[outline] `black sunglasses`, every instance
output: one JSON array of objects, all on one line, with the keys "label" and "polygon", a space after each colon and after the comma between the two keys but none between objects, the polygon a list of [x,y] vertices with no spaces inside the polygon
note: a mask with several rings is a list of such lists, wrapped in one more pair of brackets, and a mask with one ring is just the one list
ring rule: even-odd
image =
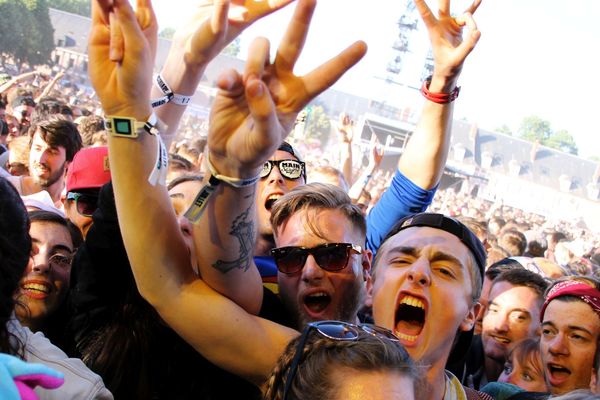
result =
[{"label": "black sunglasses", "polygon": [[332,272],[344,269],[349,259],[351,253],[358,254],[362,253],[362,248],[358,245],[347,243],[327,243],[311,248],[292,246],[283,247],[272,249],[271,253],[274,258],[277,267],[279,271],[285,274],[293,274],[301,271],[306,261],[309,254],[311,254],[320,268]]},{"label": "black sunglasses", "polygon": [[288,159],[286,160],[268,160],[264,163],[263,168],[260,173],[260,177],[263,178],[267,177],[271,173],[273,166],[277,166],[282,176],[285,178],[293,180],[299,179],[301,177],[305,176],[305,163],[297,160]]},{"label": "black sunglasses", "polygon": [[294,379],[304,351],[304,347],[310,331],[317,331],[320,335],[332,340],[345,341],[358,341],[366,334],[378,337],[378,338],[395,342],[399,342],[399,338],[395,336],[393,332],[385,328],[370,324],[362,324],[358,325],[341,321],[324,320],[315,322],[308,323],[304,330],[296,348],[293,360],[286,378],[282,400],[286,399]]},{"label": "black sunglasses", "polygon": [[98,207],[98,196],[96,195],[86,194],[74,192],[67,192],[67,200],[74,200],[76,203],[76,208],[79,214],[83,215],[81,216],[91,217],[93,213]]}]

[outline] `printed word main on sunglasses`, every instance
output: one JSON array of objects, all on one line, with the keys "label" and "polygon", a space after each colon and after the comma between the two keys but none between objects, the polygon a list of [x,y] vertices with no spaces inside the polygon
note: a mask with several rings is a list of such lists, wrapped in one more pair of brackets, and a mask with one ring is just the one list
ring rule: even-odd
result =
[{"label": "printed word main on sunglasses", "polygon": [[305,163],[300,161],[289,159],[284,160],[269,160],[264,163],[263,168],[260,174],[260,178],[265,178],[272,172],[273,166],[277,166],[282,176],[285,178],[293,180],[298,179],[305,175]]}]

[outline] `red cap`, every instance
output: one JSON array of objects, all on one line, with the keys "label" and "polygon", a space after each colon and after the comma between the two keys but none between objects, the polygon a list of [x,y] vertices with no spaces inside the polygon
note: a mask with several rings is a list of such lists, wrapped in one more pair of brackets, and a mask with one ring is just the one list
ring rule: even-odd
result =
[{"label": "red cap", "polygon": [[76,153],[73,160],[69,166],[66,181],[66,191],[68,192],[80,189],[86,189],[99,188],[111,180],[110,168],[108,158],[108,148],[104,145],[99,147],[90,147],[82,149]]}]

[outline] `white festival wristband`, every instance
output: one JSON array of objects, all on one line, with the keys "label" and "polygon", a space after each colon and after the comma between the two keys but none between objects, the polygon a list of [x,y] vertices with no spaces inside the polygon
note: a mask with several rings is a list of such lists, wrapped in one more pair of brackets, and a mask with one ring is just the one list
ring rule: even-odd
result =
[{"label": "white festival wristband", "polygon": [[153,169],[152,170],[148,179],[149,183],[154,186],[157,184],[164,186],[166,185],[166,181],[168,169],[168,153],[165,145],[161,137],[162,136],[157,135],[157,154]]},{"label": "white festival wristband", "polygon": [[245,179],[228,177],[220,174],[217,172],[214,166],[210,161],[209,152],[207,152],[206,161],[211,175],[208,184],[203,186],[184,215],[190,222],[197,223],[210,197],[216,189],[218,185],[222,182],[234,187],[240,188],[254,185],[260,178],[260,175],[252,178]]},{"label": "white festival wristband", "polygon": [[254,185],[260,178],[260,174],[254,177],[245,179],[239,178],[235,178],[222,175],[219,174],[214,166],[210,160],[210,152],[207,152],[206,156],[206,160],[208,168],[212,176],[221,181],[234,187],[239,188],[250,186]]},{"label": "white festival wristband", "polygon": [[174,93],[170,87],[160,73],[156,77],[155,82],[157,86],[162,92],[164,96],[154,100],[151,102],[151,106],[154,108],[161,106],[167,103],[172,102],[178,105],[186,105],[191,102],[192,96],[188,96]]}]

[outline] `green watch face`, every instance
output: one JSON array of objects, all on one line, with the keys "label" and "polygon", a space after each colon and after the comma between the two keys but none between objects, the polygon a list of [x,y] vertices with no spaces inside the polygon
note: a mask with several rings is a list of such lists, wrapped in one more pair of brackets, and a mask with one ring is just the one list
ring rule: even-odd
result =
[{"label": "green watch face", "polygon": [[105,128],[109,131],[111,135],[124,137],[131,138],[138,138],[138,131],[136,127],[136,120],[132,118],[112,116],[107,116],[105,122]]},{"label": "green watch face", "polygon": [[116,134],[125,135],[131,135],[134,133],[134,129],[131,125],[131,120],[129,119],[114,118],[113,120],[113,124],[114,130]]}]

